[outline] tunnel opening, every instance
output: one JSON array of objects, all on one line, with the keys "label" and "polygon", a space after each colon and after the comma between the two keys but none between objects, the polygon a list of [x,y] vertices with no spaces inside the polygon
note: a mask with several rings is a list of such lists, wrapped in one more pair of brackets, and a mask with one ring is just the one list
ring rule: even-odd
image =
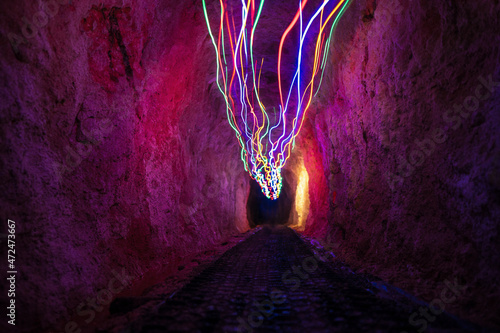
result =
[{"label": "tunnel opening", "polygon": [[305,229],[307,218],[309,214],[310,205],[309,190],[309,175],[305,166],[302,156],[296,158],[294,165],[294,179],[296,179],[294,198],[294,203],[292,209],[292,214],[289,226],[297,230],[302,231]]},{"label": "tunnel opening", "polygon": [[285,177],[283,177],[283,184],[280,196],[275,200],[271,200],[266,197],[262,191],[259,184],[254,180],[250,180],[250,189],[247,202],[247,215],[250,227],[252,228],[262,224],[277,225],[284,225],[288,224],[292,207],[294,202],[293,195],[290,195],[290,186]]}]

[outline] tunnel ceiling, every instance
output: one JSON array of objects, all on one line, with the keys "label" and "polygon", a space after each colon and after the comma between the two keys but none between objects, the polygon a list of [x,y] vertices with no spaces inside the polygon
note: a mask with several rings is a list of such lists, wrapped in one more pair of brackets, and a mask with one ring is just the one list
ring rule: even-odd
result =
[{"label": "tunnel ceiling", "polygon": [[[349,6],[351,0],[331,1],[304,1],[293,7],[287,8],[279,2],[240,2],[228,1],[212,2],[208,11],[206,1],[202,0],[203,10],[209,36],[214,48],[216,59],[216,83],[226,104],[229,124],[233,129],[241,147],[241,158],[251,178],[257,181],[266,197],[274,201],[280,196],[282,184],[282,170],[295,147],[295,141],[300,132],[314,96],[319,92],[329,55],[330,47],[337,24]],[[273,19],[281,13],[274,8],[284,9],[289,12],[278,20]],[[276,28],[272,30],[262,30],[262,23],[265,28],[273,24]],[[272,96],[272,104],[267,104],[268,96]],[[272,34],[278,30],[277,38]]]}]

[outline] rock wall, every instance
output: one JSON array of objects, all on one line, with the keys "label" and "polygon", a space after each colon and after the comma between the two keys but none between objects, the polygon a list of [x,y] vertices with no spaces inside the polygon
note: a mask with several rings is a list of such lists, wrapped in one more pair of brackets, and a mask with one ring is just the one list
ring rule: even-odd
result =
[{"label": "rock wall", "polygon": [[[44,2],[2,3],[1,10],[7,18],[1,22],[2,35],[10,37],[12,44],[5,40],[1,60],[1,168],[2,217],[17,221],[18,311],[23,325],[52,327],[64,330],[64,325],[71,317],[79,328],[89,325],[116,293],[109,293],[108,284],[113,285],[116,274],[127,273],[129,288],[146,276],[172,274],[181,262],[233,234],[248,229],[245,204],[248,193],[248,177],[243,170],[236,139],[227,122],[222,100],[214,83],[215,57],[205,26],[200,3],[172,1],[80,2],[60,2],[43,18]],[[88,305],[89,300],[97,298],[97,305]]]},{"label": "rock wall", "polygon": [[[500,205],[499,165],[500,161],[500,98],[499,35],[498,31],[500,6],[498,1],[477,1],[471,2],[382,0],[378,1],[354,1],[337,28],[331,61],[332,67],[313,111],[308,115],[314,129],[314,136],[321,152],[324,174],[328,182],[330,219],[309,224],[305,231],[331,242],[346,261],[358,269],[375,274],[429,301],[439,297],[445,281],[455,281],[468,287],[455,301],[446,305],[446,310],[476,321],[499,326],[498,314],[500,241],[499,237]],[[310,194],[324,191],[314,188],[322,185],[310,180]]]}]

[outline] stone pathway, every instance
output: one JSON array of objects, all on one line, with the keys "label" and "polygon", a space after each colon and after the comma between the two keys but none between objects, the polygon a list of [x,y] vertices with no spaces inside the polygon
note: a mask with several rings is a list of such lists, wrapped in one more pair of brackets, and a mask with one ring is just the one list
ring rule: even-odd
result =
[{"label": "stone pathway", "polygon": [[346,266],[339,262],[328,260],[288,227],[264,227],[244,241],[231,248],[176,293],[160,302],[149,314],[140,318],[121,332],[335,332],[420,332],[448,332],[479,332],[484,331],[476,326],[459,320],[446,313],[435,315],[425,307],[426,315],[415,316],[412,326],[409,322],[410,316],[424,305],[394,292],[384,292],[364,276],[355,274]]}]

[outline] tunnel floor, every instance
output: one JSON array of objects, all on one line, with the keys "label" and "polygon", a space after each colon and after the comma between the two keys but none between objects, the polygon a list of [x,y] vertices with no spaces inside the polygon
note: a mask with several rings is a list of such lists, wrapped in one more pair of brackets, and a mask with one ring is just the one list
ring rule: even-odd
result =
[{"label": "tunnel floor", "polygon": [[[390,291],[387,287],[377,288],[366,276],[353,273],[348,267],[337,261],[328,260],[313,253],[313,246],[306,242],[292,229],[282,226],[266,226],[229,250],[172,296],[167,296],[149,313],[127,326],[126,332],[417,332],[424,324],[429,325],[426,332],[460,332],[477,331],[477,327],[445,313],[434,316],[429,312],[430,319],[413,326],[409,324],[409,316],[424,305],[410,298],[402,299],[400,294]],[[421,315],[414,320],[423,320]]]}]

